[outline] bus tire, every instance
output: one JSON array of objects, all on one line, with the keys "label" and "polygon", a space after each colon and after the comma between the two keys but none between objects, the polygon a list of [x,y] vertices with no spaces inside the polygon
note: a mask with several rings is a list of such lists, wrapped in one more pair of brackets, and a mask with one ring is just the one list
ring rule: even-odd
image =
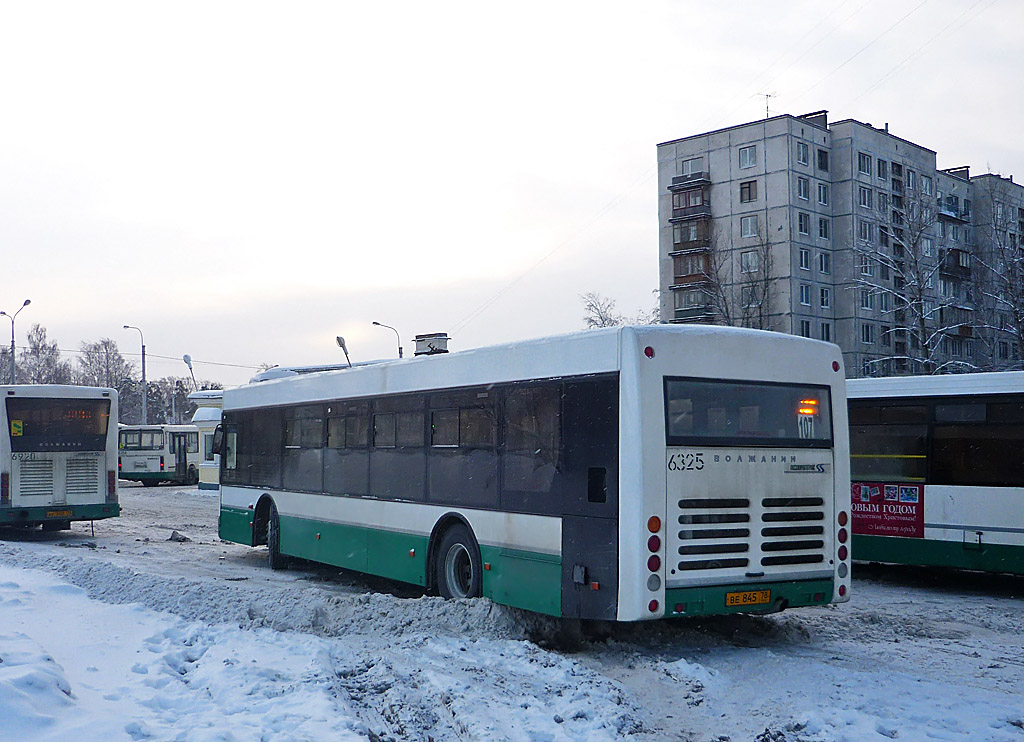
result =
[{"label": "bus tire", "polygon": [[188,471],[188,477],[187,484],[197,484],[199,480],[199,476],[197,468],[194,465],[190,465]]},{"label": "bus tire", "polygon": [[153,479],[143,479],[141,481],[144,487],[152,487],[158,485],[160,481]]},{"label": "bus tire", "polygon": [[479,550],[467,526],[459,524],[451,527],[444,533],[439,545],[435,562],[435,583],[441,596],[447,598],[473,598],[482,596],[482,563]]},{"label": "bus tire", "polygon": [[288,565],[288,559],[280,552],[280,518],[275,504],[271,501],[267,529],[268,563],[270,568],[275,571],[287,569]]},{"label": "bus tire", "polygon": [[57,521],[46,521],[42,523],[42,530],[45,532],[50,532],[66,530],[70,530],[71,526],[70,520],[61,520]]}]

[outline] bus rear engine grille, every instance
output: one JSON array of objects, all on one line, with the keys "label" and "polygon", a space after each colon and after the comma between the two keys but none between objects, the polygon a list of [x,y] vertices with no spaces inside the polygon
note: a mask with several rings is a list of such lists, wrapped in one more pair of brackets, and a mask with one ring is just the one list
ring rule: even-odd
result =
[{"label": "bus rear engine grille", "polygon": [[21,460],[19,468],[19,495],[24,496],[52,496],[54,489],[53,460]]},{"label": "bus rear engine grille", "polygon": [[[678,522],[682,527],[678,534],[680,541],[689,542],[678,547],[678,554],[685,558],[678,562],[677,568],[681,571],[710,570],[749,566],[749,559],[746,555],[750,549],[748,541],[750,534],[749,500],[745,498],[701,498],[678,500],[679,511]],[[703,557],[694,559],[684,557]]]},{"label": "bus rear engine grille", "polygon": [[91,495],[96,494],[100,485],[99,470],[99,462],[97,458],[72,458],[67,461],[66,482],[66,491],[68,495]]},{"label": "bus rear engine grille", "polygon": [[817,564],[825,561],[824,524],[825,520],[824,501],[819,497],[774,497],[762,499],[763,512],[761,519],[765,526],[761,528],[763,558],[759,561],[762,566]]}]

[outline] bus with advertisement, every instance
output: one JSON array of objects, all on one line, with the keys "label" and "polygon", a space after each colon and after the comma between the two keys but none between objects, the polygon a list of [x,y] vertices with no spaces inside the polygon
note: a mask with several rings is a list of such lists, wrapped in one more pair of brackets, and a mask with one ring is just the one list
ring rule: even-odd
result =
[{"label": "bus with advertisement", "polygon": [[1024,371],[949,375],[860,379],[848,381],[851,456],[853,549],[856,560],[935,566],[1024,574],[1024,405]]},{"label": "bus with advertisement", "polygon": [[849,463],[844,374],[836,345],[787,335],[734,328],[662,325],[603,329],[448,354],[442,347],[412,358],[264,381],[224,391],[219,446],[221,461],[219,534],[225,540],[267,548],[272,569],[296,557],[424,586],[446,597],[485,596],[498,603],[567,618],[627,621],[738,612],[775,612],[790,607],[828,604],[849,599]]},{"label": "bus with advertisement", "polygon": [[0,427],[0,526],[27,527],[41,525],[44,530],[68,530],[72,521],[95,520],[118,516],[120,512],[117,491],[117,430],[118,398],[115,389],[57,385],[0,385]]}]

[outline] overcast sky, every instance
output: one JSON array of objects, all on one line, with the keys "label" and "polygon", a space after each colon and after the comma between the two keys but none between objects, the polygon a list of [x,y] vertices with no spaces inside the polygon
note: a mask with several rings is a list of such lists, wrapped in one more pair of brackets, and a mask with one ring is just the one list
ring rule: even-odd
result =
[{"label": "overcast sky", "polygon": [[[1024,180],[1023,116],[1024,2],[1014,0],[896,0],[608,3],[588,2],[419,2],[0,3],[0,308],[11,312],[30,298],[16,325],[19,347],[32,323],[42,323],[63,350],[109,336],[137,363],[138,333],[121,329],[127,322],[146,332],[148,378],[188,374],[180,356],[192,354],[197,376],[232,384],[244,382],[252,371],[224,365],[331,363],[341,359],[334,336],[345,335],[354,361],[395,355],[395,334],[370,324],[375,320],[397,327],[408,353],[416,333],[448,331],[454,350],[582,328],[581,294],[591,290],[613,298],[626,314],[654,305],[658,259],[655,146],[659,142],[764,117],[766,91],[771,114],[829,109],[831,119],[856,118],[938,151],[939,168],[969,164],[975,174],[991,169]],[[11,326],[0,317],[0,343]]]}]

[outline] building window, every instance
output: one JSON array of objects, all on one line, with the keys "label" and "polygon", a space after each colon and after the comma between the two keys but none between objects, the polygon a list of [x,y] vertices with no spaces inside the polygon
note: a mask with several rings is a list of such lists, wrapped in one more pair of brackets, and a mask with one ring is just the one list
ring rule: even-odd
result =
[{"label": "building window", "polygon": [[827,322],[822,322],[820,325],[820,338],[822,341],[831,342],[832,338],[831,327],[831,323]]},{"label": "building window", "polygon": [[803,248],[799,249],[799,265],[800,269],[806,270],[810,270],[810,250]]},{"label": "building window", "polygon": [[866,255],[861,255],[860,257],[859,264],[860,274],[866,276],[872,276],[874,272],[873,269],[873,262],[870,256]]},{"label": "building window", "polygon": [[970,267],[970,254],[964,251],[958,251],[958,257],[959,267],[966,268]]},{"label": "building window", "polygon": [[883,346],[890,346],[891,342],[891,328],[887,326],[882,325],[880,329],[880,341]]},{"label": "building window", "polygon": [[817,149],[817,163],[818,169],[825,172],[829,172],[829,155],[828,151],[821,149]]},{"label": "building window", "polygon": [[759,268],[759,257],[757,252],[752,250],[740,253],[741,271],[743,273],[751,273],[756,272]]},{"label": "building window", "polygon": [[703,172],[703,160],[702,156],[701,157],[683,160],[681,164],[681,174],[684,176],[691,176],[699,174]]},{"label": "building window", "polygon": [[757,181],[748,181],[740,183],[740,202],[745,203],[755,201],[757,198]]},{"label": "building window", "polygon": [[906,184],[907,188],[913,190],[916,186],[916,173],[914,170],[908,169],[906,173]]},{"label": "building window", "polygon": [[820,306],[823,310],[831,307],[831,294],[829,288],[822,287],[820,288],[819,299]]},{"label": "building window", "polygon": [[707,302],[703,290],[699,288],[694,288],[675,292],[675,309],[688,309],[706,306]]},{"label": "building window", "polygon": [[698,232],[697,224],[694,222],[687,224],[680,224],[674,225],[673,232],[673,238],[674,244],[679,244],[696,241]]},{"label": "building window", "polygon": [[674,267],[676,279],[689,276],[706,274],[707,255],[701,254],[688,254],[674,257]]},{"label": "building window", "polygon": [[803,142],[797,142],[796,149],[796,157],[799,164],[807,165],[809,162],[809,149],[807,144]]},{"label": "building window", "polygon": [[888,194],[884,192],[880,191],[877,194],[877,198],[878,210],[883,213],[887,212],[889,207],[889,201]]},{"label": "building window", "polygon": [[756,286],[746,285],[741,287],[741,299],[743,307],[751,307],[758,306],[760,303],[759,295]]},{"label": "building window", "polygon": [[810,215],[803,212],[798,212],[798,230],[800,234],[809,235],[810,231]]},{"label": "building window", "polygon": [[858,153],[858,172],[864,174],[871,176],[871,156],[865,153]]},{"label": "building window", "polygon": [[859,219],[857,221],[857,233],[858,239],[867,242],[871,242],[873,238],[872,223]]},{"label": "building window", "polygon": [[878,241],[880,246],[884,247],[888,247],[890,243],[889,236],[889,229],[887,226],[879,225],[878,230]]},{"label": "building window", "polygon": [[693,190],[678,192],[673,194],[673,209],[685,208],[702,205],[703,201],[703,194],[702,189],[693,189]]},{"label": "building window", "polygon": [[739,148],[739,168],[748,168],[756,166],[756,145]]},{"label": "building window", "polygon": [[932,238],[926,237],[922,237],[921,244],[922,254],[927,257],[934,257],[934,243]]},{"label": "building window", "polygon": [[882,262],[879,262],[878,269],[879,267],[879,276],[880,280],[885,281],[889,281],[890,275],[889,266]]},{"label": "building window", "polygon": [[874,335],[875,330],[874,325],[865,323],[861,325],[861,339],[863,344],[873,344],[875,336]]},{"label": "building window", "polygon": [[824,239],[829,239],[830,235],[830,224],[828,219],[823,218],[819,218],[819,238]]},{"label": "building window", "polygon": [[822,205],[829,205],[829,188],[827,184],[819,183],[817,187],[818,199],[818,203]]},{"label": "building window", "polygon": [[809,284],[800,284],[799,289],[800,304],[807,306],[811,306],[811,288]]},{"label": "building window", "polygon": [[879,159],[877,162],[877,177],[884,180],[888,178],[887,165],[887,161]]},{"label": "building window", "polygon": [[929,176],[921,176],[921,189],[925,195],[932,195],[932,178]]},{"label": "building window", "polygon": [[859,206],[869,209],[873,207],[873,191],[871,188],[860,186],[858,191],[859,195]]},{"label": "building window", "polygon": [[756,237],[758,233],[758,215],[753,215],[741,217],[740,223],[741,227],[741,236],[745,238]]},{"label": "building window", "polygon": [[861,308],[867,310],[874,310],[874,296],[870,290],[862,289],[860,299],[861,299],[860,304]]},{"label": "building window", "polygon": [[802,177],[798,177],[797,181],[798,185],[798,198],[805,200],[809,200],[809,179]]},{"label": "building window", "polygon": [[879,298],[880,298],[880,309],[883,313],[890,311],[891,306],[890,299],[890,295],[886,293],[882,293]]},{"label": "building window", "polygon": [[823,252],[818,254],[819,271],[823,274],[830,274],[830,254]]},{"label": "building window", "polygon": [[999,341],[999,358],[1006,361],[1009,357],[1009,343],[1005,341]]},{"label": "building window", "polygon": [[812,325],[810,320],[800,320],[800,336],[807,338],[811,338],[811,329]]}]

